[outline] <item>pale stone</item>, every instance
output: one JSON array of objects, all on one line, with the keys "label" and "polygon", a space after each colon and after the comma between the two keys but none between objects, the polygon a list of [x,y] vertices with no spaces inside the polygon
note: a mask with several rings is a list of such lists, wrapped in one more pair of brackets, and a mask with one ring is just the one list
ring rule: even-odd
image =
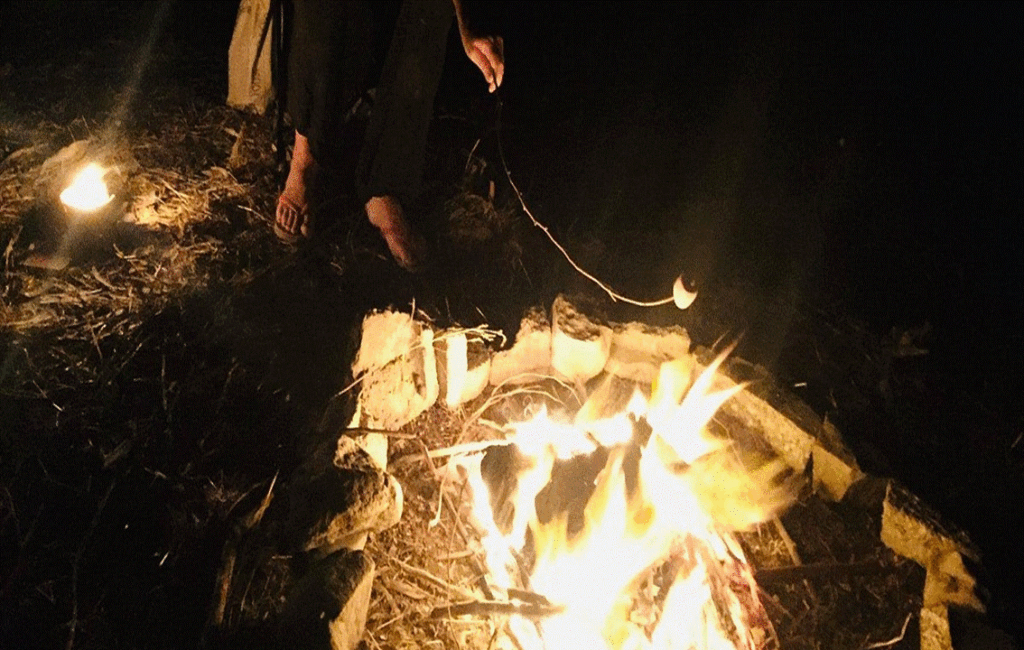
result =
[{"label": "pale stone", "polygon": [[375,432],[365,434],[353,437],[356,443],[365,450],[378,466],[383,470],[387,471],[387,459],[389,444],[388,437],[384,434]]},{"label": "pale stone", "polygon": [[449,408],[454,408],[479,396],[487,386],[490,370],[490,354],[483,342],[475,338],[471,339],[463,331],[450,331],[439,337],[436,347],[437,371],[440,394]]},{"label": "pale stone", "polygon": [[922,607],[920,614],[920,650],[954,650],[951,635],[948,608],[944,605]]},{"label": "pale stone", "polygon": [[374,561],[362,552],[344,549],[335,552],[314,564],[306,575],[294,585],[287,597],[280,628],[280,647],[297,648],[304,650],[356,650],[364,635],[375,570]]},{"label": "pale stone", "polygon": [[497,352],[491,359],[489,375],[489,383],[493,386],[534,382],[551,374],[551,346],[552,336],[550,323],[543,310],[535,308],[529,311],[521,321],[512,349]]},{"label": "pale stone", "polygon": [[976,562],[980,559],[978,553],[964,533],[947,528],[940,520],[938,515],[922,501],[899,484],[891,480],[888,485],[882,513],[881,540],[893,551],[916,562],[926,568],[937,566],[937,562],[949,553],[960,553]]},{"label": "pale stone", "polygon": [[241,0],[228,53],[229,74],[227,104],[232,107],[260,114],[265,113],[274,97],[274,87],[271,62],[272,30],[264,30],[270,15],[271,0]]},{"label": "pale stone", "polygon": [[813,481],[815,489],[826,498],[835,502],[841,501],[850,487],[865,475],[858,467],[848,465],[821,445],[816,443],[812,448],[813,468]]},{"label": "pale stone", "polygon": [[[854,456],[846,447],[837,428],[820,418],[810,407],[777,384],[765,369],[738,358],[728,358],[723,365],[715,382],[715,389],[722,389],[746,382],[746,387],[723,405],[720,411],[739,419],[743,425],[760,434],[764,439],[794,470],[803,472],[813,455],[813,480],[823,496],[839,500],[851,485],[863,476]],[[703,370],[716,356],[707,349],[701,348],[694,352]]]},{"label": "pale stone", "polygon": [[560,295],[555,299],[552,310],[551,366],[560,375],[572,383],[583,383],[601,373],[609,357],[612,337],[611,327],[595,322],[578,310],[568,299]]},{"label": "pale stone", "polygon": [[381,312],[373,312],[365,316],[361,328],[360,345],[352,369],[353,375],[357,377],[364,372],[381,368],[394,360],[411,353],[420,344],[423,325],[414,319],[411,314],[389,310]]},{"label": "pale stone", "polygon": [[[373,431],[351,436],[354,441],[365,450],[380,468],[386,471],[388,467],[388,461],[389,439],[385,434]],[[363,416],[361,403],[357,400],[356,407],[348,427],[349,431],[356,431],[363,428]]]},{"label": "pale stone", "polygon": [[366,372],[362,381],[359,399],[367,428],[396,430],[414,419],[434,404],[438,397],[439,388],[433,342],[433,331],[423,326],[417,344],[407,353],[393,359],[385,365]]},{"label": "pale stone", "polygon": [[613,375],[636,382],[647,384],[653,382],[663,362],[680,358],[689,355],[691,342],[686,330],[678,326],[667,328],[656,328],[640,323],[613,324],[610,351],[604,370]]},{"label": "pale stone", "polygon": [[985,607],[977,595],[977,581],[965,566],[962,555],[956,551],[949,551],[934,558],[926,573],[923,602],[925,606],[942,604],[957,605],[979,612],[985,612]]},{"label": "pale stone", "polygon": [[299,466],[291,483],[290,496],[292,507],[289,524],[294,533],[300,536],[299,546],[304,550],[323,549],[334,550],[363,543],[363,534],[383,530],[398,523],[403,509],[403,493],[397,480],[382,470],[363,448],[350,438],[342,435],[335,444],[324,443]]}]

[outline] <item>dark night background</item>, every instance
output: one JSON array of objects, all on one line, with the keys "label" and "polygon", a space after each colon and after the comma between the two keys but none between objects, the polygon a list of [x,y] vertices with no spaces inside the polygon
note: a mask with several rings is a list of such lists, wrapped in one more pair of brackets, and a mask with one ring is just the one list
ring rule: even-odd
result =
[{"label": "dark night background", "polygon": [[[588,263],[626,294],[663,294],[651,288],[682,269],[702,287],[740,281],[764,308],[747,314],[741,352],[797,382],[785,343],[797,304],[818,306],[862,323],[879,338],[930,324],[926,356],[909,362],[929,378],[928,389],[913,394],[914,425],[839,424],[866,471],[897,477],[965,529],[981,547],[997,600],[992,619],[1018,636],[1022,629],[1022,503],[1024,315],[1024,166],[1024,14],[1021,3],[501,3],[479,7],[481,23],[494,25],[505,37],[507,64],[499,131],[511,171],[535,214],[565,236],[593,243]],[[38,20],[25,4],[6,5],[0,17],[0,65],[33,57],[61,57],[102,40],[106,24],[98,21],[82,34],[74,23],[51,19],[57,2],[39,2]],[[177,2],[167,28],[173,38],[198,52],[226,54],[237,2]],[[453,53],[437,100],[439,115],[463,115],[492,148],[495,108],[464,57]],[[127,10],[138,3],[94,3],[96,16]],[[827,410],[827,397],[809,390],[803,397],[814,407]]]}]

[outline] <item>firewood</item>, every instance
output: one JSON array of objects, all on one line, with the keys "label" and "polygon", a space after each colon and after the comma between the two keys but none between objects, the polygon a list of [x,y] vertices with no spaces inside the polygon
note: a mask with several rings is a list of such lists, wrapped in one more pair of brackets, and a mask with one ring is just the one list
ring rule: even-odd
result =
[{"label": "firewood", "polygon": [[447,618],[459,616],[465,616],[516,615],[535,620],[561,614],[565,608],[560,606],[528,603],[517,603],[501,601],[471,601],[437,607],[429,614],[430,618]]}]

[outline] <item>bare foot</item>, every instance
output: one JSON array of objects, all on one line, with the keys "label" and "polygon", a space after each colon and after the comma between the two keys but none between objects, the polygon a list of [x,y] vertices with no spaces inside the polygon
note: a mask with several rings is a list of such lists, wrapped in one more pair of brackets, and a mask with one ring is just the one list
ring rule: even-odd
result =
[{"label": "bare foot", "polygon": [[315,162],[311,154],[307,138],[296,131],[295,136],[295,143],[288,175],[284,188],[278,200],[275,221],[275,232],[282,241],[292,243],[310,235],[311,227],[311,220],[308,195],[309,185],[314,169]]},{"label": "bare foot", "polygon": [[414,270],[424,261],[427,252],[425,240],[411,228],[404,216],[403,210],[398,200],[390,196],[371,197],[365,205],[365,209],[370,222],[379,229],[388,246],[390,251],[396,262],[403,268],[410,271]]}]

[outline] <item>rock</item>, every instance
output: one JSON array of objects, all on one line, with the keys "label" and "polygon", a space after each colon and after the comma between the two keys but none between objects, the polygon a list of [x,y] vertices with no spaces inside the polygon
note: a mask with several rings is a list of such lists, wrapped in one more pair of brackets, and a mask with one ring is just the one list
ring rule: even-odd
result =
[{"label": "rock", "polygon": [[942,604],[955,605],[980,612],[985,612],[985,607],[978,596],[976,579],[966,567],[961,554],[956,551],[949,551],[934,558],[927,570],[922,603],[926,606]]},{"label": "rock", "polygon": [[925,607],[952,604],[982,612],[986,609],[976,593],[977,582],[964,563],[965,557],[976,563],[980,561],[980,554],[964,533],[948,528],[935,512],[917,497],[896,482],[889,481],[882,512],[881,540],[893,551],[916,562],[927,569],[924,597]]},{"label": "rock", "polygon": [[882,516],[881,539],[893,551],[916,562],[927,569],[949,552],[959,552],[975,562],[979,561],[979,553],[963,532],[953,530],[943,523],[935,512],[921,500],[895,481],[889,481],[883,506]]},{"label": "rock", "polygon": [[946,605],[935,605],[922,608],[920,614],[920,650],[953,650],[948,611]]},{"label": "rock", "polygon": [[361,329],[360,345],[352,369],[353,375],[357,377],[365,372],[382,368],[393,360],[408,354],[421,342],[422,324],[415,320],[411,314],[388,310],[381,312],[373,312],[364,317]]},{"label": "rock", "polygon": [[513,348],[496,353],[491,360],[489,382],[493,386],[505,384],[515,384],[532,382],[551,374],[551,343],[552,339],[551,326],[546,314],[542,309],[533,308],[522,318]]},{"label": "rock", "polygon": [[612,335],[609,356],[604,368],[609,373],[618,377],[646,384],[653,382],[663,362],[683,357],[689,354],[691,342],[686,330],[678,326],[667,328],[656,328],[640,323],[634,323],[612,325]]},{"label": "rock", "polygon": [[52,145],[48,143],[41,143],[22,147],[13,151],[0,161],[0,168],[12,167],[19,168],[27,168],[36,164],[41,164],[52,151]]},{"label": "rock", "polygon": [[612,330],[608,326],[595,322],[581,312],[568,299],[560,295],[555,299],[552,310],[551,366],[559,374],[571,382],[582,383],[600,374],[608,360],[611,346]]},{"label": "rock", "polygon": [[835,502],[841,501],[850,487],[864,475],[855,465],[851,466],[820,444],[814,443],[811,452],[813,460],[812,476],[814,487],[826,498]]},{"label": "rock", "polygon": [[[364,424],[370,428],[396,430],[414,419],[437,401],[439,390],[432,329],[416,325],[419,329],[415,344],[398,332],[393,332],[397,338],[402,338],[401,344],[388,337],[376,352],[361,353],[370,344],[362,343],[359,357],[352,370],[365,369],[361,386],[359,403],[364,417]],[[391,355],[384,365],[363,365],[372,359],[376,363]],[[384,356],[380,351],[388,347],[392,350]],[[396,356],[391,356],[392,351],[404,350]]]},{"label": "rock", "polygon": [[443,337],[439,337],[435,347],[435,353],[437,360],[437,372],[440,394],[448,408],[454,408],[479,396],[487,386],[490,373],[490,353],[483,341],[476,338],[470,339],[465,332],[451,331],[444,333]]},{"label": "rock", "polygon": [[364,634],[375,570],[374,562],[361,551],[343,549],[335,552],[313,565],[307,574],[294,585],[287,597],[281,620],[279,641],[280,647],[304,650],[354,650],[359,644]]},{"label": "rock", "polygon": [[[748,386],[723,405],[720,411],[737,418],[748,428],[759,433],[794,470],[802,472],[813,456],[813,481],[820,494],[836,501],[841,500],[851,485],[864,476],[853,455],[846,447],[837,428],[822,419],[806,404],[776,384],[764,368],[737,358],[728,358],[722,366],[714,388],[723,389],[746,381]],[[716,356],[709,350],[700,347],[695,353],[700,364],[706,368]]]},{"label": "rock", "polygon": [[298,546],[304,550],[318,549],[331,551],[343,547],[351,548],[361,546],[366,534],[386,529],[399,521],[403,508],[403,493],[397,480],[382,470],[369,454],[352,439],[342,435],[335,443],[323,444],[297,469],[291,485],[290,496],[292,507],[290,521],[291,530],[300,540]]}]

